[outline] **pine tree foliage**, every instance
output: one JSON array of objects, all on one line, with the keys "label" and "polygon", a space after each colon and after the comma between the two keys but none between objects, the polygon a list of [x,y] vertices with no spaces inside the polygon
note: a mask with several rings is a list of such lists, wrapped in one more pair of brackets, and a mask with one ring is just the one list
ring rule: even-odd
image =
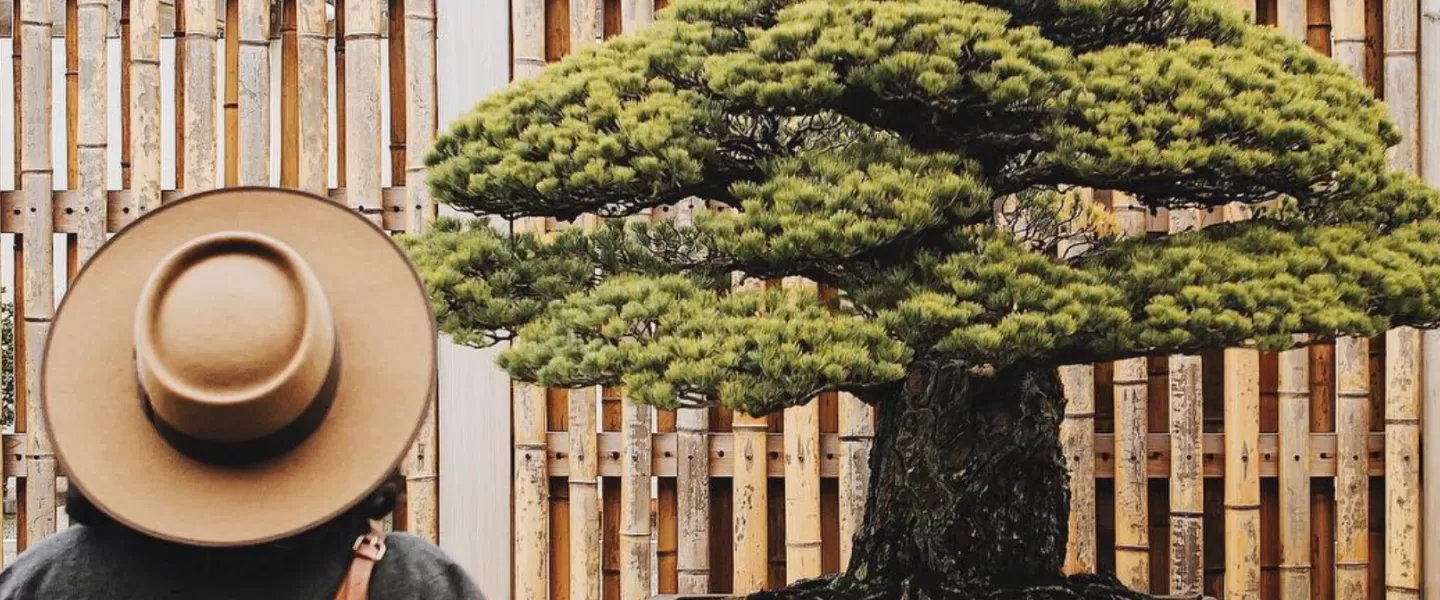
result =
[{"label": "pine tree foliage", "polygon": [[[639,401],[667,407],[718,402],[758,414],[803,401],[820,390],[861,388],[896,381],[917,363],[959,365],[981,371],[1019,365],[1053,365],[1253,343],[1270,350],[1292,347],[1302,333],[1316,340],[1440,322],[1440,195],[1410,176],[1386,169],[1386,150],[1400,141],[1383,105],[1340,66],[1270,29],[1246,25],[1230,3],[1217,0],[677,0],[654,25],[582,51],[484,100],[442,135],[427,160],[436,199],[483,217],[609,217],[601,229],[512,236],[478,221],[448,221],[405,243],[434,299],[442,330],[469,345],[514,342],[502,364],[514,377],[553,386],[622,385]],[[1122,240],[1105,217],[1071,193],[1078,187],[1126,191],[1148,208],[1211,208],[1238,202],[1256,210],[1255,220],[1164,236]],[[691,197],[714,206],[687,225],[636,218]],[[732,287],[733,280],[805,277],[838,292],[835,300],[775,285]]]}]

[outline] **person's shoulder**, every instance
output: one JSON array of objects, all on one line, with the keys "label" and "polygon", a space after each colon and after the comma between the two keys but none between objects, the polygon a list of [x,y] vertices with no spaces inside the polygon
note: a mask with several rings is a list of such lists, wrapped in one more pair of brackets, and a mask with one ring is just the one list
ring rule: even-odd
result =
[{"label": "person's shoulder", "polygon": [[[382,574],[380,586],[387,591],[402,592],[397,597],[410,597],[408,593],[422,592],[414,597],[462,600],[484,600],[484,596],[462,568],[437,546],[424,538],[409,533],[393,532],[386,535],[386,553],[377,566],[377,571]],[[391,594],[381,593],[386,598]]]},{"label": "person's shoulder", "polygon": [[38,593],[47,588],[49,581],[57,577],[66,577],[71,567],[89,562],[88,556],[96,536],[89,527],[79,526],[68,528],[48,537],[25,550],[0,573],[0,600],[38,597]]}]

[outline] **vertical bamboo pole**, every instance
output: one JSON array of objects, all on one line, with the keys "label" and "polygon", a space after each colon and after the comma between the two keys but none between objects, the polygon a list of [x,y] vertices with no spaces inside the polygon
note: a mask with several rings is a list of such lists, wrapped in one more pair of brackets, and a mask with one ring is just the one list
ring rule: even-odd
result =
[{"label": "vertical bamboo pole", "polygon": [[108,127],[107,71],[107,39],[109,28],[109,8],[105,0],[78,0],[77,19],[78,52],[80,56],[78,102],[86,105],[86,110],[80,112],[77,136],[77,179],[75,187],[78,191],[82,213],[77,234],[78,261],[84,265],[105,242],[106,180],[106,159]]},{"label": "vertical bamboo pole", "polygon": [[[620,598],[620,542],[621,482],[619,477],[602,477],[602,557],[601,561],[602,575],[602,597],[607,599]],[[602,387],[601,411],[603,431],[619,433],[621,431],[623,394],[619,387]],[[618,461],[620,453],[614,453],[608,460]]]},{"label": "vertical bamboo pole", "polygon": [[622,467],[620,529],[621,588],[620,599],[625,600],[642,600],[650,596],[650,548],[651,436],[651,408],[625,399],[622,405]]},{"label": "vertical bamboo pole", "polygon": [[708,409],[683,409],[677,412],[677,448],[678,452],[677,483],[679,534],[677,553],[678,593],[704,593],[709,591],[710,569],[709,551],[710,541],[710,505]]},{"label": "vertical bamboo pole", "polygon": [[132,182],[130,207],[135,218],[160,205],[161,137],[159,85],[160,81],[159,61],[160,55],[159,5],[157,0],[130,0],[130,60],[123,66],[130,71],[131,85],[129,98],[131,131],[130,146]]},{"label": "vertical bamboo pole", "polygon": [[[67,189],[75,190],[78,177],[78,137],[79,89],[78,73],[79,69],[78,34],[78,0],[63,0],[63,4],[64,16],[65,80],[66,106],[66,145]],[[67,248],[74,248],[73,239],[67,239]]]},{"label": "vertical bamboo pole", "polygon": [[1368,350],[1364,338],[1342,338],[1336,343],[1337,453],[1336,498],[1337,508],[1336,539],[1336,600],[1364,600],[1367,596],[1369,489],[1367,437],[1370,429]]},{"label": "vertical bamboo pole", "polygon": [[[785,469],[784,488],[786,567],[787,583],[821,576],[820,478],[819,425],[819,399],[812,399],[803,405],[787,408],[784,412],[784,450]],[[800,278],[791,277],[784,280],[784,287],[792,289],[813,289],[815,284]]]},{"label": "vertical bamboo pole", "polygon": [[[1362,338],[1341,338],[1335,344],[1337,461],[1336,492],[1336,600],[1362,600],[1368,597],[1369,517],[1368,435],[1370,428],[1369,341]],[[1366,77],[1366,5],[1364,0],[1332,0],[1333,57],[1356,78],[1364,81]]]},{"label": "vertical bamboo pole", "polygon": [[[1335,521],[1334,479],[1322,478],[1311,482],[1310,525],[1311,553],[1310,598],[1334,598],[1336,582],[1334,525]],[[1335,429],[1334,345],[1322,344],[1308,348],[1310,405],[1309,414],[1309,433],[1333,433]],[[1307,0],[1307,45],[1326,56],[1332,56],[1334,48],[1330,0]]]},{"label": "vertical bamboo pole", "polygon": [[1170,400],[1171,473],[1170,486],[1170,536],[1171,542],[1170,593],[1176,595],[1199,595],[1203,590],[1203,527],[1204,505],[1202,462],[1203,405],[1201,360],[1199,356],[1171,356],[1169,376]]},{"label": "vertical bamboo pole", "polygon": [[544,0],[511,0],[512,38],[512,79],[517,80],[530,79],[537,75],[546,64],[545,55],[544,17],[545,5]]},{"label": "vertical bamboo pole", "polygon": [[[547,482],[549,491],[550,529],[547,552],[549,557],[549,587],[550,597],[556,600],[570,600],[571,564],[568,548],[571,547],[570,528],[571,517],[569,487],[564,477],[550,477]],[[547,388],[546,429],[548,433],[563,432],[568,434],[570,394],[568,390],[559,388]],[[558,452],[552,455],[557,462],[564,457]]]},{"label": "vertical bamboo pole", "polygon": [[1232,600],[1260,598],[1261,572],[1259,539],[1260,523],[1259,388],[1259,352],[1250,348],[1229,348],[1224,351],[1224,382],[1226,405],[1224,409],[1225,453],[1225,563],[1225,597]]},{"label": "vertical bamboo pole", "polygon": [[[1203,421],[1202,365],[1200,356],[1175,355],[1168,357],[1168,406],[1171,467],[1169,493],[1170,514],[1169,519],[1170,540],[1169,593],[1176,595],[1198,595],[1203,591],[1204,545],[1203,518],[1204,514],[1203,457],[1202,445]],[[1171,209],[1168,214],[1168,230],[1171,235],[1198,229],[1201,225],[1199,213],[1192,209]]]},{"label": "vertical bamboo pole", "polygon": [[571,569],[570,587],[572,600],[600,600],[601,513],[598,492],[599,479],[596,422],[597,393],[594,387],[571,390],[569,402],[569,460],[570,528],[571,544],[569,550]]},{"label": "vertical bamboo pole", "polygon": [[227,187],[237,185],[239,181],[239,151],[240,140],[238,135],[239,125],[239,70],[240,40],[238,23],[240,19],[240,4],[243,0],[226,0],[226,15],[224,20],[225,54],[224,111],[225,151],[224,182]]},{"label": "vertical bamboo pole", "polygon": [[[186,0],[164,0],[161,9],[170,11],[174,26],[173,33],[174,52],[173,69],[174,94],[172,107],[175,113],[175,125],[173,129],[175,190],[186,190],[185,179],[186,164],[185,157],[185,136],[183,111],[185,106],[187,47]],[[162,19],[167,17],[162,12]]]},{"label": "vertical bamboo pole", "polygon": [[347,158],[346,119],[346,68],[345,17],[347,0],[333,0],[334,12],[334,28],[333,26],[335,89],[334,99],[336,99],[334,127],[336,128],[336,144],[335,151],[337,180],[342,187],[347,180],[346,156]]},{"label": "vertical bamboo pole", "polygon": [[16,147],[22,158],[18,177],[19,189],[30,209],[24,227],[24,304],[18,311],[26,339],[31,345],[24,357],[25,384],[23,401],[26,405],[25,463],[27,468],[22,501],[27,509],[20,525],[24,532],[22,549],[53,534],[56,528],[56,462],[45,427],[40,372],[43,356],[39,349],[47,337],[53,312],[53,224],[51,138],[52,6],[51,0],[21,0],[16,28],[21,32],[20,90],[17,110],[20,114],[20,144]]},{"label": "vertical bamboo pole", "polygon": [[548,506],[545,432],[546,414],[546,393],[543,387],[517,383],[512,386],[514,434],[514,540],[513,558],[515,571],[514,592],[516,598],[547,599],[548,570],[547,549],[549,515]]},{"label": "vertical bamboo pole", "polygon": [[[1420,336],[1417,330],[1408,327],[1391,330],[1386,335],[1386,469],[1385,484],[1386,506],[1386,595],[1391,598],[1419,598],[1421,589],[1419,445],[1420,355]],[[1387,81],[1393,80],[1394,70],[1387,72]]]},{"label": "vertical bamboo pole", "polygon": [[[1440,330],[1426,330],[1422,340],[1424,373],[1422,414],[1423,418],[1421,447],[1424,454],[1421,459],[1424,500],[1421,510],[1424,529],[1422,557],[1424,563],[1422,572],[1429,576],[1422,582],[1426,600],[1440,600],[1440,549]],[[1420,107],[1440,107],[1440,0],[1420,0]],[[1440,187],[1440,110],[1424,109],[1420,115],[1421,172],[1425,181],[1432,186]]]},{"label": "vertical bamboo pole", "polygon": [[295,133],[297,144],[298,160],[295,184],[300,189],[323,195],[328,191],[329,149],[328,42],[325,0],[296,0],[296,24],[297,66],[295,70],[299,82],[304,82],[294,94],[297,103]]},{"label": "vertical bamboo pole", "polygon": [[[1115,449],[1116,456],[1115,479],[1115,548],[1117,577],[1129,588],[1144,591],[1150,590],[1148,484],[1146,465],[1148,424],[1147,358],[1137,358],[1114,362],[1114,395],[1116,404]],[[1131,236],[1144,235],[1146,231],[1145,210],[1134,200],[1117,192],[1111,194],[1110,208],[1120,221],[1122,233]]]},{"label": "vertical bamboo pole", "polygon": [[345,92],[346,118],[344,133],[347,140],[345,149],[347,168],[346,178],[347,196],[352,207],[363,213],[377,226],[381,224],[381,181],[380,160],[381,138],[381,59],[380,52],[381,0],[348,0],[345,7],[346,71],[346,87]]},{"label": "vertical bamboo pole", "polygon": [[406,122],[408,114],[407,100],[408,92],[406,88],[405,33],[404,15],[405,9],[405,0],[388,0],[388,7],[386,15],[388,19],[388,81],[390,128],[390,185],[397,187],[402,185],[405,180],[405,169],[407,149],[407,131]]},{"label": "vertical bamboo pole", "polygon": [[1306,0],[1277,0],[1277,25],[1281,31],[1297,40],[1305,40],[1308,26],[1308,20],[1306,12]]},{"label": "vertical bamboo pole", "polygon": [[1281,593],[1283,598],[1299,600],[1310,597],[1310,483],[1307,469],[1309,452],[1309,358],[1306,349],[1283,351],[1279,356],[1277,391],[1279,396],[1280,422],[1279,450],[1281,566]]},{"label": "vertical bamboo pole", "polygon": [[[1066,574],[1092,573],[1098,570],[1097,557],[1095,462],[1094,442],[1095,434],[1095,386],[1093,365],[1069,365],[1059,369],[1066,402],[1060,432],[1060,437],[1069,475],[1071,497],[1068,524],[1068,537],[1064,570]],[[1075,243],[1062,242],[1058,253],[1066,259],[1084,249]],[[1093,191],[1085,190],[1084,202],[1094,202]]]},{"label": "vertical bamboo pole", "polygon": [[[269,1],[265,0],[240,0],[237,26],[238,36],[238,184],[243,185],[270,185],[270,121]],[[378,7],[374,7],[375,18],[378,22]],[[362,1],[356,6],[365,6]]]},{"label": "vertical bamboo pole", "polygon": [[299,14],[298,0],[281,0],[280,13],[281,68],[280,149],[280,165],[279,182],[281,186],[291,188],[298,187],[299,154],[299,95],[300,91],[298,22]]},{"label": "vertical bamboo pole", "polygon": [[181,122],[184,146],[183,190],[198,191],[214,188],[216,184],[214,161],[217,155],[215,94],[217,70],[216,61],[217,28],[216,3],[209,0],[186,0],[182,8],[183,20],[185,25],[184,54],[181,77],[176,81],[182,81],[185,93],[181,108]]},{"label": "vertical bamboo pole", "polygon": [[1365,0],[1331,0],[1332,40],[1332,57],[1358,79],[1364,82],[1366,69]]},{"label": "vertical bamboo pole", "polygon": [[[12,0],[11,8],[12,36],[12,82],[14,98],[18,100],[22,99],[22,50],[24,29],[21,22],[22,0]],[[12,131],[15,137],[14,150],[14,168],[17,175],[21,170],[23,151],[21,142],[22,128],[22,107],[17,104],[12,114]],[[17,391],[20,386],[17,381]]]},{"label": "vertical bamboo pole", "polygon": [[570,0],[570,41],[572,52],[603,40],[603,20],[604,8],[602,0]]},{"label": "vertical bamboo pole", "polygon": [[735,550],[733,592],[738,594],[758,592],[765,586],[767,576],[766,553],[764,549],[768,547],[766,526],[767,482],[766,462],[768,425],[764,417],[752,417],[736,411],[733,422],[734,500],[734,546]]},{"label": "vertical bamboo pole", "polygon": [[[1419,598],[1421,589],[1420,456],[1419,420],[1421,415],[1420,364],[1420,333],[1407,326],[1386,333],[1386,462],[1386,588],[1391,598]],[[1384,79],[1384,98],[1403,139],[1392,151],[1390,168],[1418,174],[1420,121],[1418,54],[1420,17],[1416,0],[1387,0],[1384,5],[1385,74]]]},{"label": "vertical bamboo pole", "polygon": [[[655,552],[656,573],[654,573],[655,589],[660,594],[674,594],[678,592],[678,483],[676,477],[657,477],[656,485],[655,536],[656,543]],[[676,411],[663,411],[657,410],[655,415],[656,431],[662,434],[676,434]],[[673,454],[666,450],[665,457],[672,458]]]},{"label": "vertical bamboo pole", "polygon": [[1332,43],[1333,29],[1330,13],[1330,0],[1307,0],[1307,26],[1305,39],[1308,45],[1321,54],[1328,56],[1332,56]]},{"label": "vertical bamboo pole", "polygon": [[1064,419],[1061,425],[1061,438],[1070,478],[1071,497],[1068,529],[1069,533],[1064,571],[1068,574],[1091,573],[1097,571],[1094,430],[1094,369],[1088,365],[1073,365],[1061,368],[1061,376],[1066,402]]},{"label": "vertical bamboo pole", "polygon": [[[405,20],[406,24],[405,51],[408,98],[406,106],[407,139],[410,146],[405,169],[406,205],[413,231],[422,234],[439,213],[428,193],[428,188],[425,182],[426,170],[424,159],[434,143],[437,126],[436,21],[435,0],[405,0]],[[323,44],[316,63],[323,72],[324,66]],[[323,177],[323,169],[317,172]]]},{"label": "vertical bamboo pole", "polygon": [[875,433],[873,409],[853,395],[842,392],[839,396],[839,421],[841,445],[839,480],[839,495],[840,563],[843,568],[850,564],[855,536],[862,526],[870,478],[870,458]]},{"label": "vertical bamboo pole", "polygon": [[622,33],[634,32],[637,28],[651,23],[654,18],[654,0],[621,0]]}]

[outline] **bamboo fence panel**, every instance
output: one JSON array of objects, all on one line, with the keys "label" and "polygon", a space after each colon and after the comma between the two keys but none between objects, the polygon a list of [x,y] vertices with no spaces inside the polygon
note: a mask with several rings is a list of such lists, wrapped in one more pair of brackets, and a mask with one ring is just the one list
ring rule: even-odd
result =
[{"label": "bamboo fence panel", "polygon": [[[1432,578],[1424,588],[1425,600],[1440,600],[1440,584],[1433,580],[1440,571],[1440,487],[1434,483],[1440,480],[1440,332],[1432,330],[1422,333],[1423,397],[1421,434],[1422,466],[1421,481],[1431,483],[1423,489],[1424,497],[1421,509],[1423,532],[1422,571]],[[1420,0],[1419,45],[1420,49],[1419,62],[1420,71],[1419,102],[1422,107],[1440,107],[1440,0]],[[1420,155],[1422,177],[1430,186],[1440,186],[1440,145],[1434,140],[1440,140],[1440,110],[1421,110],[1418,138],[1423,145]]]}]

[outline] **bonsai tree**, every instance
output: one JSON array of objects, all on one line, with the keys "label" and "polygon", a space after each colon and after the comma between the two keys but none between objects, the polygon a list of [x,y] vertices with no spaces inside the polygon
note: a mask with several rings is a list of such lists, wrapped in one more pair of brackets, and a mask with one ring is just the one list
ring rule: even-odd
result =
[{"label": "bonsai tree", "polygon": [[[1400,140],[1384,106],[1343,68],[1273,30],[1245,25],[1229,2],[1206,0],[678,0],[654,25],[582,51],[484,100],[440,137],[428,161],[434,198],[484,219],[442,221],[427,234],[404,241],[433,297],[441,329],[467,345],[511,342],[500,363],[514,379],[555,387],[623,386],[629,400],[668,409],[722,405],[757,416],[800,404],[829,389],[851,393],[879,410],[867,511],[846,572],[756,597],[888,599],[1138,597],[1107,576],[1061,576],[1069,492],[1058,435],[1063,405],[1058,366],[1245,344],[1269,350],[1434,323],[1440,315],[1440,197],[1411,176],[1387,170],[1386,151]],[[1128,192],[1149,209],[1249,208],[1254,219],[1163,236],[1122,237],[1075,189]],[[602,217],[601,227],[568,227],[544,236],[500,232],[488,219],[552,218],[563,224],[586,214]],[[644,217],[658,208],[694,199],[709,204],[691,223]],[[773,282],[804,277],[834,294]]]}]

